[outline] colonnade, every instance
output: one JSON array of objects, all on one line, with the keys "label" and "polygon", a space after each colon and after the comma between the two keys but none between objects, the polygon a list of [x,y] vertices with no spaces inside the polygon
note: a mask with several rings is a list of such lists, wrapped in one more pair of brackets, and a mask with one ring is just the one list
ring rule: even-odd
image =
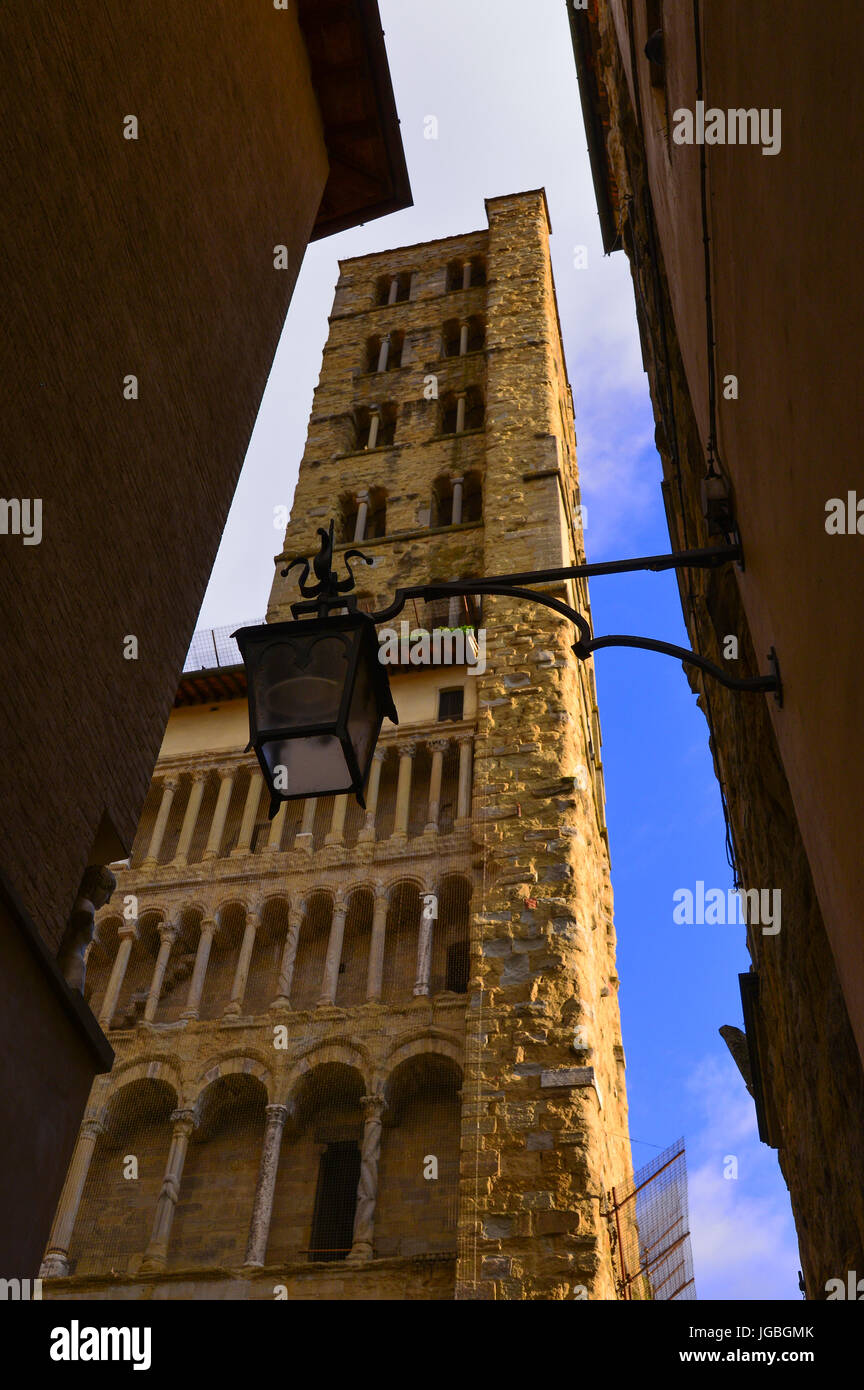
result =
[{"label": "colonnade", "polygon": [[[382,1000],[388,919],[396,901],[394,893],[408,890],[417,895],[408,911],[417,918],[417,945],[411,993],[415,998],[429,995],[431,987],[433,934],[438,917],[438,893],[424,893],[401,880],[386,885],[380,880],[372,886],[337,891],[330,898],[331,911],[320,984],[316,992],[316,1007],[335,1006],[344,954],[345,929],[351,907],[372,909],[365,980],[365,1003],[378,1003]],[[283,907],[287,923],[276,976],[275,993],[265,1009],[278,1011],[291,1010],[298,950],[304,925],[313,926],[310,908],[315,897],[316,912],[327,905],[325,892],[318,890],[304,898],[274,901]],[[253,956],[266,902],[245,909],[245,918],[227,1000],[221,1008],[221,1016],[229,1020],[243,1015]],[[118,927],[116,951],[98,1013],[100,1026],[106,1031],[112,1027],[135,943],[140,937],[139,919],[122,919]],[[223,925],[220,914],[202,916],[186,1000],[179,1018],[190,1022],[199,1020],[211,954]],[[156,1022],[172,949],[181,934],[180,911],[174,920],[162,920],[157,927],[159,940],[143,1010],[143,1022]],[[467,906],[471,891],[467,881],[457,874],[446,881],[463,885],[460,906],[465,918],[461,923],[467,941]],[[451,920],[447,919],[440,924],[448,932],[455,919]]]},{"label": "colonnade", "polygon": [[[260,820],[264,782],[257,764],[252,766],[235,844],[229,851],[222,847],[236,778],[247,764],[193,768],[189,774],[191,783],[174,853],[168,862],[159,862],[181,774],[170,772],[156,777],[161,797],[144,849],[135,854],[132,867],[147,870],[188,866],[190,850],[199,822],[206,779],[215,771],[219,777],[219,788],[200,862],[207,862],[227,855],[235,859],[253,853],[253,837]],[[378,836],[379,801],[383,764],[393,748],[399,760],[394,822],[390,838],[397,847],[409,838],[409,820],[414,789],[414,758],[422,744],[431,752],[424,835],[432,838],[439,833],[441,816],[441,786],[445,754],[453,741],[457,742],[459,758],[456,815],[456,828],[466,825],[471,816],[473,731],[468,730],[449,736],[401,741],[394,745],[380,744],[375,752],[367,790],[365,815],[357,843],[374,843]],[[317,799],[311,797],[304,802],[301,820],[292,848],[307,854],[313,854]],[[324,841],[326,846],[343,847],[349,796],[334,797],[329,828]],[[281,850],[289,803],[284,801],[269,826],[264,852],[275,853]]]},{"label": "colonnade", "polygon": [[[157,1274],[166,1268],[190,1141],[201,1123],[204,1091],[195,1103],[180,1105],[166,1115],[171,1127],[167,1156],[146,1243],[138,1269],[141,1274]],[[358,1099],[363,1118],[359,1145],[360,1165],[350,1251],[346,1253],[346,1263],[357,1266],[374,1258],[375,1225],[384,1116],[388,1106],[387,1081],[379,1080]],[[298,1118],[296,1094],[283,1101],[265,1104],[263,1131],[243,1264],[248,1269],[261,1268],[266,1262],[286,1121]],[[90,1116],[83,1122],[59,1202],[39,1277],[46,1278],[66,1277],[70,1272],[70,1248],[98,1141],[106,1130],[105,1109],[100,1117]],[[458,1066],[453,1062],[454,1097],[458,1097]]]}]

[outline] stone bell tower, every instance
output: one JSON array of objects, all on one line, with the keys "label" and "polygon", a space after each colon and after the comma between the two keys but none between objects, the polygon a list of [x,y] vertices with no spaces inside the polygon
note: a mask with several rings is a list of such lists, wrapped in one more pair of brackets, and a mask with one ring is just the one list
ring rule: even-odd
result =
[{"label": "stone bell tower", "polygon": [[[234,656],[183,676],[130,866],[121,869],[88,963],[89,996],[118,1054],[112,1074],[96,1083],[45,1258],[45,1297],[236,1298],[619,1298],[607,1193],[631,1177],[598,717],[592,664],[575,661],[571,625],[540,604],[488,597],[413,604],[381,636],[400,724],[384,724],[362,809],[346,797],[284,803],[271,823],[259,771],[248,753],[244,672]],[[286,560],[318,550],[317,528],[336,518],[336,569],[353,546],[373,563],[354,565],[361,609],[384,608],[398,585],[565,566],[584,560],[573,418],[550,263],[546,198],[539,190],[487,201],[488,228],[342,262],[297,489],[266,617],[289,619],[299,571],[281,577]],[[587,586],[569,581],[554,590],[589,616]]]},{"label": "stone bell tower", "polygon": [[[404,847],[419,869],[426,853],[470,867],[472,893],[461,1093],[457,1297],[564,1298],[582,1286],[590,1297],[616,1297],[602,1194],[631,1172],[594,665],[575,661],[572,628],[544,606],[486,597],[482,607],[465,599],[416,607],[411,628],[472,624],[484,642],[485,668],[390,670],[399,715],[396,832],[405,835],[405,811],[416,776],[423,735],[458,731],[457,815],[446,837],[439,829],[442,738],[429,740],[429,824]],[[584,561],[573,413],[550,265],[546,197],[541,191],[487,200],[488,230],[341,262],[328,341],[283,555],[315,551],[314,528],[336,511],[344,545],[357,544],[375,563],[358,574],[362,608],[384,607],[399,584],[563,566]],[[285,619],[297,591],[276,577],[268,618]],[[586,583],[562,585],[560,595],[590,615]],[[456,698],[463,724],[430,726]],[[379,783],[373,770],[367,817],[374,818]],[[411,739],[414,711],[422,740]]]}]

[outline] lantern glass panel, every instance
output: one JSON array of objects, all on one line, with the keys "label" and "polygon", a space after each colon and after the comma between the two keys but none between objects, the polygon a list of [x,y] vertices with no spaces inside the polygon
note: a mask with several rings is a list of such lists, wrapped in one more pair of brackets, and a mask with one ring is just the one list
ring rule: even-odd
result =
[{"label": "lantern glass panel", "polygon": [[288,798],[310,797],[348,791],[352,786],[352,780],[339,739],[329,734],[271,740],[262,744],[261,753],[273,779],[274,786]]},{"label": "lantern glass panel", "polygon": [[260,656],[255,673],[256,721],[260,733],[266,733],[267,729],[283,729],[335,724],[338,718],[353,645],[350,636],[317,633],[308,635],[302,634],[271,644]]}]

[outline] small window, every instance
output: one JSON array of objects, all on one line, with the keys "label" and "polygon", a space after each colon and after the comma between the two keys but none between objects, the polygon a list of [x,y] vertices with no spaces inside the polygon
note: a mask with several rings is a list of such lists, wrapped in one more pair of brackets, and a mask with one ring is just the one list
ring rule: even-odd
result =
[{"label": "small window", "polygon": [[451,944],[447,950],[446,990],[459,994],[465,994],[468,988],[470,955],[469,942],[462,941]]},{"label": "small window", "polygon": [[356,1141],[328,1143],[321,1154],[310,1243],[308,1255],[310,1261],[343,1261],[351,1251],[360,1167],[360,1153]]},{"label": "small window", "polygon": [[411,283],[412,277],[411,272],[402,272],[397,275],[386,275],[379,277],[376,283],[375,302],[378,307],[406,301],[410,298]]},{"label": "small window", "polygon": [[463,687],[439,691],[438,704],[438,722],[463,720],[464,700],[464,692]]},{"label": "small window", "polygon": [[486,266],[485,259],[481,256],[475,256],[466,261],[459,259],[451,261],[447,267],[447,277],[446,281],[448,293],[465,289],[486,286]]}]

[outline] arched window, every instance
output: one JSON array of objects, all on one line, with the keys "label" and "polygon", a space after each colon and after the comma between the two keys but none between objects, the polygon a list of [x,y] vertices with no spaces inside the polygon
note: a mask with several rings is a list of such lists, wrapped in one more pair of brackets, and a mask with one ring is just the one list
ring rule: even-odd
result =
[{"label": "arched window", "polygon": [[480,474],[476,471],[471,471],[465,474],[463,486],[462,509],[462,522],[479,522],[482,518],[483,513],[482,498],[482,482]]},{"label": "arched window", "polygon": [[379,487],[369,489],[369,508],[365,533],[363,539],[372,539],[382,537],[386,534],[387,506],[387,496],[385,490]]},{"label": "arched window", "polygon": [[355,429],[354,440],[355,450],[360,451],[391,446],[394,441],[397,416],[397,407],[395,402],[387,402],[380,406],[368,407],[358,407],[354,413],[354,421]]},{"label": "arched window", "polygon": [[443,327],[442,342],[442,356],[449,358],[458,356],[460,352],[461,326],[459,319],[454,318],[446,321]]},{"label": "arched window", "polygon": [[433,942],[433,955],[430,990],[434,994],[444,990],[462,995],[467,992],[470,969],[470,932],[469,928],[471,889],[469,881],[461,875],[454,875],[443,880],[438,889],[438,917]]},{"label": "arched window", "polygon": [[430,522],[431,527],[444,527],[452,524],[453,491],[452,478],[448,475],[441,475],[433,482]]},{"label": "arched window", "polygon": [[482,486],[480,475],[475,469],[463,476],[441,475],[433,482],[430,522],[431,527],[440,527],[467,522],[476,522],[482,519]]},{"label": "arched window", "polygon": [[410,297],[412,274],[409,270],[395,275],[383,275],[377,279],[375,291],[375,303],[378,307],[407,301]]},{"label": "arched window", "polygon": [[422,1253],[451,1253],[456,1247],[459,1186],[461,1099],[462,1073],[451,1058],[431,1052],[412,1056],[395,1069],[387,1083],[387,1106],[383,1130],[375,1224],[375,1254],[379,1257],[415,1256]]},{"label": "arched window", "polygon": [[483,256],[476,255],[467,260],[455,259],[447,265],[447,290],[451,292],[465,289],[486,286],[486,262]]},{"label": "arched window", "polygon": [[395,330],[385,335],[377,334],[367,339],[365,351],[365,372],[374,373],[395,370],[401,367],[404,342],[404,331]]},{"label": "arched window", "polygon": [[473,386],[462,392],[449,391],[442,397],[440,406],[441,416],[440,434],[457,434],[465,431],[482,429],[484,425],[485,413],[483,394],[479,387]]}]

